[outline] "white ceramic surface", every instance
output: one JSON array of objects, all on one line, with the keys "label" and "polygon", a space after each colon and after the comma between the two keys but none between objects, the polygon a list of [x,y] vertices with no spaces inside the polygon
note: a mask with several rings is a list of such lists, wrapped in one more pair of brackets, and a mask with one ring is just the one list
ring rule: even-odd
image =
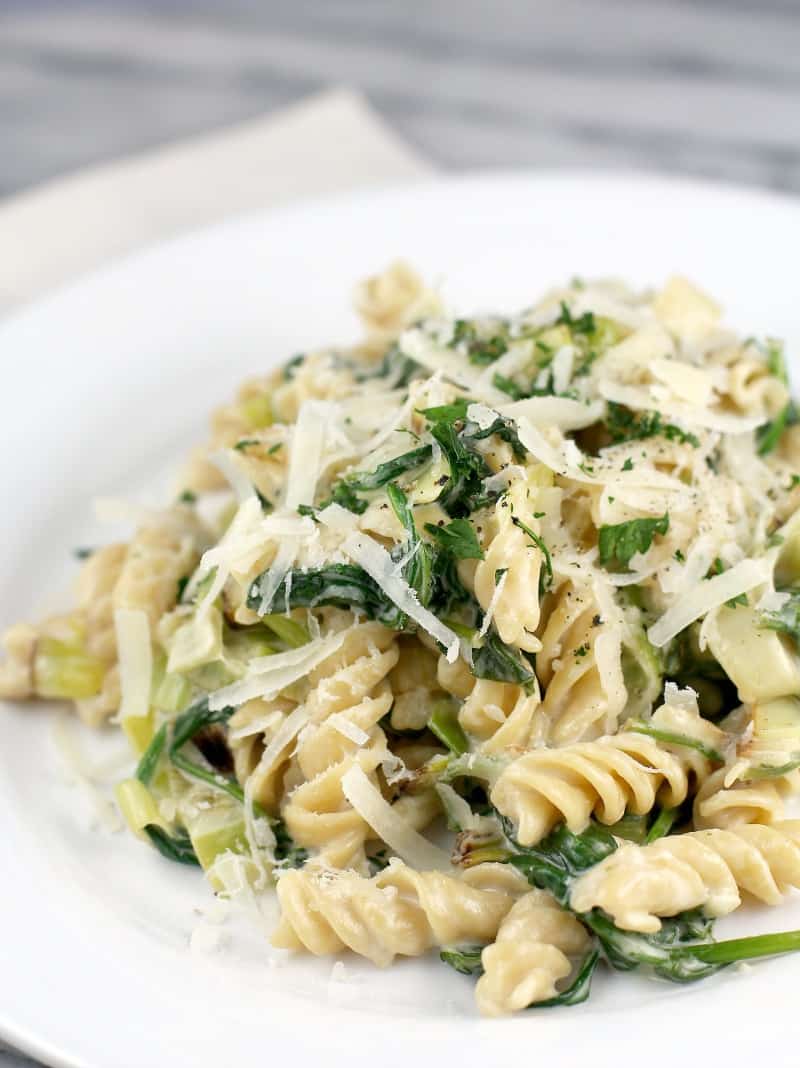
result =
[{"label": "white ceramic surface", "polygon": [[[732,323],[748,333],[784,336],[792,354],[800,348],[800,321],[795,256],[800,240],[800,206],[794,201],[737,189],[655,179],[552,174],[480,176],[311,203],[278,213],[242,219],[156,248],[76,284],[0,326],[0,362],[6,383],[0,401],[0,538],[0,624],[38,615],[61,604],[75,565],[71,548],[124,534],[92,521],[90,499],[111,493],[153,502],[167,494],[179,457],[201,435],[207,410],[231,394],[239,380],[316,343],[350,340],[357,330],[348,299],[354,282],[399,255],[442,283],[447,300],[463,311],[523,307],[547,285],[575,274],[623,276],[637,284],[658,283],[674,270],[689,274],[725,303]],[[126,834],[91,828],[92,809],[85,791],[68,783],[53,744],[50,716],[35,708],[11,707],[0,718],[0,838],[2,842],[0,1035],[46,1061],[71,1068],[216,1067],[258,1062],[360,1066],[456,1063],[462,1068],[527,1060],[555,1064],[670,1066],[683,1057],[738,1066],[766,1057],[772,1066],[795,1064],[792,1039],[800,1030],[795,1005],[800,959],[790,957],[726,974],[694,987],[675,987],[626,976],[600,976],[590,1002],[578,1008],[532,1012],[499,1023],[475,1017],[471,982],[432,960],[404,962],[384,973],[348,959],[343,980],[328,961],[285,959],[242,919],[222,926],[226,945],[213,954],[189,949],[190,936],[211,896],[198,874],[171,866]],[[800,902],[774,912],[752,909],[719,927],[719,933],[800,928]],[[81,733],[80,745],[114,755],[119,741]]]}]

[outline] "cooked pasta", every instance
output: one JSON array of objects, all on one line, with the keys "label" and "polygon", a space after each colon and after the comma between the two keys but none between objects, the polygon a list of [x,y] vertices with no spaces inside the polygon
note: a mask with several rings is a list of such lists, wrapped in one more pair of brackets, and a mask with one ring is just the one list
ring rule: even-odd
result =
[{"label": "cooked pasta", "polygon": [[491,792],[491,800],[500,813],[512,820],[517,830],[516,839],[523,845],[536,844],[562,821],[572,832],[579,833],[587,827],[592,816],[608,826],[618,823],[626,813],[641,815],[651,812],[657,803],[669,808],[681,805],[698,785],[707,779],[712,765],[695,750],[684,746],[659,743],[641,733],[624,731],[591,742],[577,743],[556,749],[536,749],[514,760],[500,775]]},{"label": "cooked pasta", "polygon": [[580,877],[571,890],[571,904],[579,913],[602,907],[622,929],[646,932],[655,932],[661,927],[661,918],[701,907],[712,917],[725,915],[740,907],[742,889],[765,904],[778,905],[789,888],[800,886],[800,821],[783,821],[772,825],[744,824],[725,829],[708,829],[667,837],[644,847],[626,845]]},{"label": "cooked pasta", "polygon": [[[719,306],[684,278],[671,278],[659,291],[634,292],[620,282],[575,280],[518,314],[456,317],[407,265],[398,262],[356,290],[364,334],[353,346],[315,349],[250,379],[212,414],[209,434],[184,465],[175,502],[144,515],[128,540],[91,551],[79,574],[75,601],[39,623],[17,623],[3,637],[0,697],[70,701],[85,723],[124,731],[139,762],[117,789],[117,802],[133,832],[171,860],[201,866],[217,894],[277,894],[282,914],[274,944],[319,955],[352,951],[379,965],[439,947],[442,960],[477,979],[477,1006],[489,1015],[583,999],[598,959],[621,971],[642,966],[662,978],[685,981],[765,948],[710,942],[710,920],[739,906],[742,891],[774,905],[800,875],[800,832],[787,815],[800,782],[800,442],[783,351],[776,340],[743,340],[722,326]],[[770,939],[767,951],[800,945],[789,935]]]},{"label": "cooked pasta", "polygon": [[559,906],[548,892],[533,889],[517,901],[500,924],[494,943],[484,949],[481,956],[483,972],[476,985],[476,1002],[481,1013],[488,1016],[497,1016],[511,1013],[556,996],[558,981],[567,977],[574,968],[570,958],[585,952],[590,944],[589,936],[579,921]]},{"label": "cooked pasta", "polygon": [[281,948],[304,949],[319,956],[337,953],[345,947],[381,966],[389,965],[396,956],[418,956],[432,947],[466,940],[491,941],[516,897],[527,889],[527,883],[504,864],[473,867],[459,879],[439,872],[418,872],[397,861],[369,880],[350,872],[322,871],[288,872],[278,880],[277,891],[282,911],[282,920],[273,938],[273,944]]}]

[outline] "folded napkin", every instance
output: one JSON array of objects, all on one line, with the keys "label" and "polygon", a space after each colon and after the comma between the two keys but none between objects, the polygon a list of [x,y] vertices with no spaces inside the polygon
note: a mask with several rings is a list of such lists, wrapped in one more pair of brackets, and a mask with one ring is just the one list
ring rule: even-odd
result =
[{"label": "folded napkin", "polygon": [[110,259],[157,240],[243,212],[273,207],[294,199],[362,186],[426,176],[433,169],[397,137],[358,95],[346,90],[332,90],[315,96],[285,110],[203,137],[198,137],[55,181],[0,203],[0,315]]},{"label": "folded napkin", "polygon": [[[135,248],[239,213],[273,207],[298,198],[369,185],[424,177],[434,169],[391,131],[358,95],[344,90],[333,90],[315,96],[279,113],[64,178],[0,202],[0,316],[52,288]],[[29,1068],[35,1063],[0,1041],[0,1068]]]}]

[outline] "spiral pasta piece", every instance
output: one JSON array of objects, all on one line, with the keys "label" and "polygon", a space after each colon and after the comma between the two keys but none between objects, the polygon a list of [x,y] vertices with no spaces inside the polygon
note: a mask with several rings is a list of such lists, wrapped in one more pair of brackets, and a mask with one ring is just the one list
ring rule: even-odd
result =
[{"label": "spiral pasta piece", "polygon": [[397,260],[382,272],[365,280],[356,289],[354,302],[356,310],[364,325],[367,336],[360,349],[366,354],[379,352],[408,325],[426,315],[437,315],[441,310],[441,303],[437,294],[426,287],[416,272],[408,264]]},{"label": "spiral pasta piece", "polygon": [[451,664],[441,655],[438,666],[438,680],[442,689],[461,700],[458,716],[459,722],[465,732],[477,741],[482,751],[489,753],[498,753],[508,748],[527,748],[538,740],[544,729],[538,683],[529,693],[516,684],[475,678],[463,660]]},{"label": "spiral pasta piece", "polygon": [[771,372],[765,360],[755,345],[750,344],[743,346],[732,345],[717,349],[709,353],[709,362],[726,368],[726,377],[719,387],[719,392],[742,412],[750,414],[763,412],[773,417],[789,400],[789,392],[785,384]]},{"label": "spiral pasta piece", "polygon": [[542,649],[537,656],[537,674],[544,691],[542,711],[549,721],[549,742],[556,747],[614,732],[626,704],[627,696],[621,667],[622,648],[620,632],[605,615],[593,590],[568,581],[555,593],[541,638]]},{"label": "spiral pasta piece", "polygon": [[86,561],[79,575],[77,583],[77,602],[85,620],[86,630],[86,647],[88,652],[110,662],[115,661],[117,655],[114,622],[114,591],[120,579],[129,551],[126,544],[112,544],[93,552]]},{"label": "spiral pasta piece", "polygon": [[439,872],[418,872],[395,860],[387,868],[369,880],[354,873],[304,869],[286,872],[278,881],[277,891],[282,917],[271,943],[277,947],[308,951],[317,956],[333,954],[348,949],[382,967],[390,965],[396,956],[418,956],[435,946],[468,941],[491,942],[515,899],[529,887],[526,880],[506,865],[486,864],[474,867],[459,877]]},{"label": "spiral pasta piece", "polygon": [[534,515],[534,492],[525,480],[518,480],[497,503],[492,517],[486,525],[490,530],[490,539],[482,560],[477,565],[474,576],[475,594],[484,611],[492,613],[492,621],[502,641],[530,652],[537,652],[541,646],[536,634],[540,619],[539,584],[544,557],[541,549],[519,523],[523,524],[535,535],[540,535],[540,522]]},{"label": "spiral pasta piece", "polygon": [[204,538],[202,527],[191,509],[177,506],[151,523],[143,525],[131,541],[112,593],[113,609],[138,609],[147,613],[152,631],[166,611],[176,604],[179,581],[189,575],[199,561],[199,550]]},{"label": "spiral pasta piece", "polygon": [[782,819],[784,812],[784,797],[796,791],[796,780],[794,776],[790,781],[784,778],[755,781],[740,781],[726,787],[725,778],[730,769],[721,768],[709,776],[701,786],[695,798],[693,809],[693,822],[697,829],[713,827],[726,828],[745,823],[772,824]]},{"label": "spiral pasta piece", "polygon": [[499,1016],[514,1012],[557,995],[557,981],[568,976],[573,968],[569,958],[585,952],[590,940],[585,929],[575,917],[561,908],[547,891],[532,890],[516,901],[499,927],[495,942],[483,950],[481,960],[484,971],[476,986],[476,1002],[481,1014],[488,1016]]},{"label": "spiral pasta piece", "polygon": [[374,835],[370,827],[348,801],[343,790],[342,779],[356,763],[366,772],[374,776],[375,768],[390,756],[384,742],[378,741],[369,747],[361,749],[356,754],[328,767],[318,775],[296,787],[289,795],[282,808],[282,814],[288,831],[298,844],[316,851],[321,863],[331,868],[350,868],[363,871],[366,867],[365,842]]},{"label": "spiral pasta piece", "polygon": [[671,750],[643,734],[623,732],[591,742],[578,743],[558,749],[537,749],[516,759],[502,772],[491,792],[491,801],[500,812],[516,824],[518,841],[524,845],[535,845],[563,820],[574,834],[584,831],[592,816],[608,826],[618,822],[627,812],[642,816],[651,811],[658,801],[668,808],[679,805],[689,796],[695,781],[705,779],[712,766],[692,750],[675,747]]},{"label": "spiral pasta piece", "polygon": [[[357,749],[358,745],[325,721],[337,714],[357,729],[350,734],[369,733],[373,741],[385,750],[384,733],[375,726],[391,706],[391,693],[385,681],[397,662],[398,654],[394,634],[379,624],[370,622],[353,626],[347,631],[342,646],[310,672],[307,681],[308,690],[303,701],[294,702],[282,696],[266,701],[247,702],[230,719],[229,741],[238,779],[264,808],[274,809],[282,791],[310,779]],[[303,705],[305,726],[300,737],[292,734],[278,752],[271,752],[268,747],[286,719],[299,705]],[[286,771],[294,752],[293,768]],[[263,760],[266,751],[269,761]]]},{"label": "spiral pasta piece", "polygon": [[741,903],[741,889],[768,905],[778,905],[788,888],[800,886],[800,821],[781,821],[773,825],[744,824],[726,829],[708,829],[667,837],[644,847],[626,844],[577,879],[571,890],[570,906],[579,913],[602,907],[621,928],[653,934],[661,928],[661,917],[672,916],[689,909],[702,908],[708,916],[717,917],[733,912]]}]

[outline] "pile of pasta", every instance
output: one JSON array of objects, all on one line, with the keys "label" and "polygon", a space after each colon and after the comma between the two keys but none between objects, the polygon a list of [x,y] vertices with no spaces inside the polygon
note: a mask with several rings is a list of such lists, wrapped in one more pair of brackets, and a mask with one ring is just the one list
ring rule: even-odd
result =
[{"label": "pile of pasta", "polygon": [[453,318],[407,266],[397,263],[356,291],[366,337],[354,347],[307,352],[246,385],[213,416],[210,441],[192,455],[169,508],[145,514],[130,541],[91,551],[78,578],[75,608],[35,625],[19,624],[5,633],[0,695],[72,701],[84,723],[124,730],[138,757],[137,771],[117,787],[118,804],[135,834],[170,860],[201,866],[219,895],[277,893],[282,914],[273,945],[319,956],[351,951],[381,966],[436,949],[447,964],[476,977],[477,1006],[488,1015],[583,1000],[599,961],[684,982],[741,959],[798,948],[798,934],[715,943],[710,924],[749,897],[774,906],[800,881],[800,826],[783,808],[800,783],[800,430],[779,342],[739,337],[721,324],[719,306],[682,277],[640,294],[615,281],[571,282],[519,314]]}]

